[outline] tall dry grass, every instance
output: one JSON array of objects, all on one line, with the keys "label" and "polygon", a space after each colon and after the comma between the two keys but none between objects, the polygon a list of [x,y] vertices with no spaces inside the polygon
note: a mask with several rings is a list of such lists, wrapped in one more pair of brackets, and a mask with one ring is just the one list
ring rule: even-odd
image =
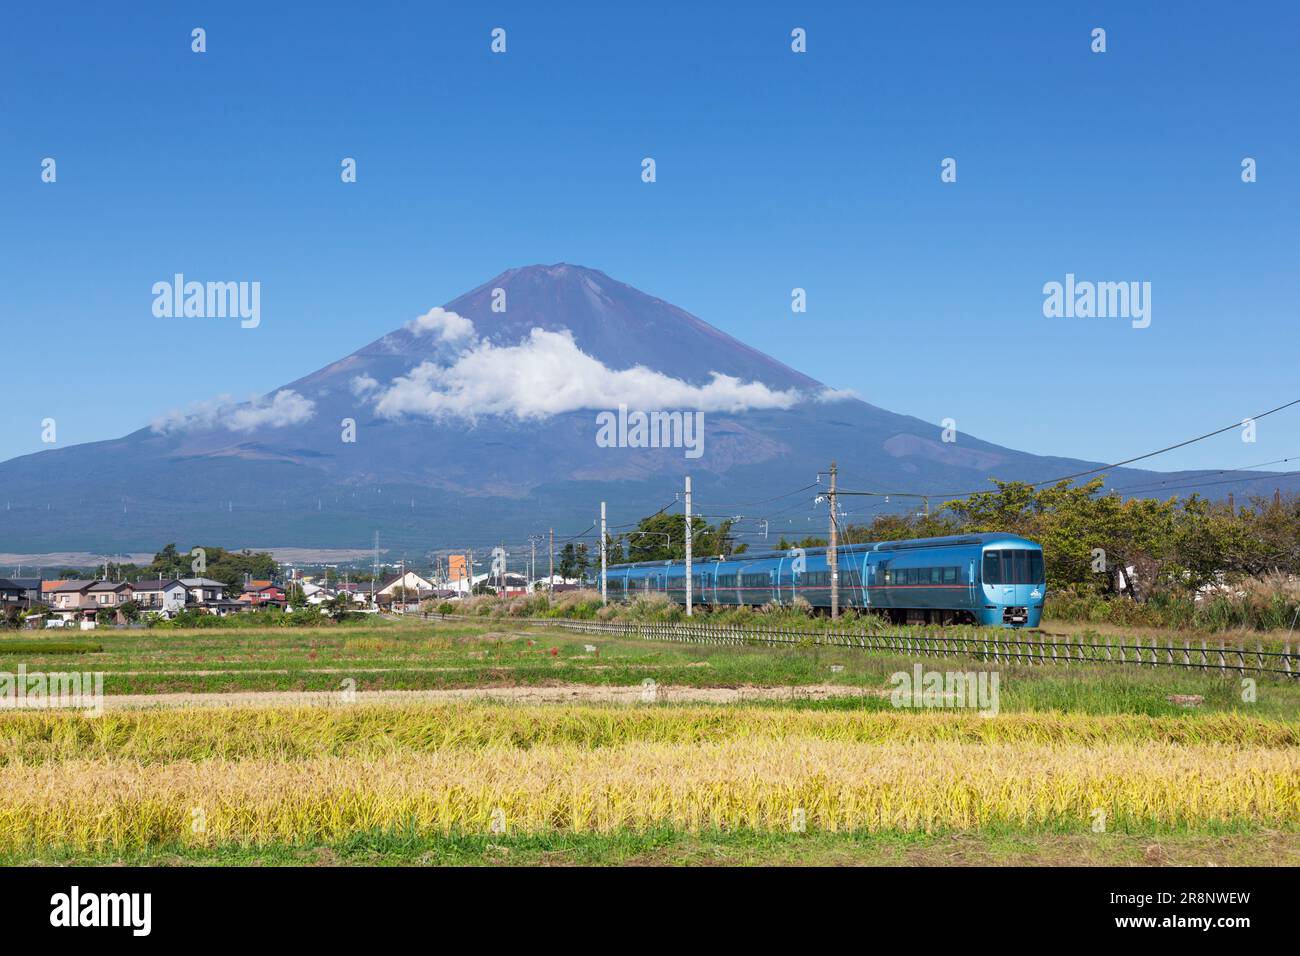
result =
[{"label": "tall dry grass", "polygon": [[302,760],[183,761],[152,765],[126,760],[71,761],[28,766],[14,762],[0,771],[0,852],[58,846],[81,850],[127,849],[162,844],[329,842],[376,830],[426,835],[488,831],[494,810],[502,810],[509,832],[608,832],[657,828],[786,830],[796,807],[804,809],[809,829],[913,831],[994,826],[1088,828],[1101,810],[1109,828],[1194,826],[1218,821],[1293,828],[1300,819],[1300,754],[1293,750],[1231,748],[1219,745],[1111,744],[1091,746],[1020,743],[890,743],[871,746],[827,740],[740,740],[692,746],[641,743],[597,750],[578,746],[494,747],[370,758],[320,757]]},{"label": "tall dry grass", "polygon": [[1300,723],[1226,713],[1179,717],[1042,712],[1005,713],[992,720],[968,712],[828,711],[726,706],[643,707],[584,705],[563,706],[480,703],[426,703],[398,705],[342,705],[330,708],[290,707],[116,711],[89,721],[74,714],[43,711],[0,715],[0,767],[77,760],[126,760],[146,764],[182,761],[261,759],[300,760],[326,756],[372,758],[389,754],[501,748],[525,749],[567,745],[595,749],[646,743],[687,746],[749,740],[776,744],[804,740],[870,745],[899,744],[1027,744],[1049,746],[1091,746],[1146,742],[1182,745],[1216,744],[1226,749],[1300,748]]}]

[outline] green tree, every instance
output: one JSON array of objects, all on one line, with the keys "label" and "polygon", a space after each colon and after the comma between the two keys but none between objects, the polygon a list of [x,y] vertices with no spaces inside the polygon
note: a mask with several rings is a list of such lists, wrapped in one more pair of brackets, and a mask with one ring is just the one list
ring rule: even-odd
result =
[{"label": "green tree", "polygon": [[307,606],[307,600],[305,592],[303,588],[298,581],[291,582],[285,592],[286,602],[286,606],[296,609],[301,609]]},{"label": "green tree", "polygon": [[556,568],[558,575],[564,579],[571,579],[577,576],[577,554],[576,547],[573,542],[567,542],[561,550],[559,561]]},{"label": "green tree", "polygon": [[[633,562],[646,561],[679,560],[685,558],[685,516],[662,513],[641,519],[635,530],[627,534],[628,548],[628,560]],[[724,520],[715,527],[699,515],[692,517],[691,527],[693,555],[700,559],[741,552],[742,548],[735,545],[731,520]]]}]

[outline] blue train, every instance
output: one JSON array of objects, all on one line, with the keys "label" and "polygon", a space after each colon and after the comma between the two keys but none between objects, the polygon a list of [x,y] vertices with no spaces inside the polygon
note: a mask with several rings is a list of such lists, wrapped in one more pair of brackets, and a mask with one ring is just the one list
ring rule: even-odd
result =
[{"label": "blue train", "polygon": [[[1042,548],[1036,542],[1009,534],[989,533],[847,545],[838,547],[840,608],[869,609],[897,623],[971,624],[1005,627],[1038,627],[1046,591]],[[816,608],[830,608],[830,575],[826,547],[697,559],[693,561],[692,604],[709,606],[789,604],[801,596]],[[658,561],[616,565],[607,570],[608,597],[623,602],[644,594],[664,594],[672,601],[685,604],[685,561]]]}]

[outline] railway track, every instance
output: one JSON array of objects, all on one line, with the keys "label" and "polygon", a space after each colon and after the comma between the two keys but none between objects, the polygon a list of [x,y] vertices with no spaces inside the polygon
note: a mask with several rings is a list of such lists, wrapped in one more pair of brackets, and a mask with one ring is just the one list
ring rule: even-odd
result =
[{"label": "railway track", "polygon": [[[719,625],[710,623],[682,623],[614,622],[544,618],[511,618],[511,622],[563,629],[573,632],[643,640],[739,646],[808,646],[847,647],[913,657],[958,657],[1008,665],[1108,665],[1179,668],[1226,674],[1256,675],[1276,679],[1300,679],[1300,647],[1285,643],[1279,651],[1201,640],[1197,647],[1189,640],[1146,643],[1139,638],[1080,637],[1005,630],[952,632],[903,628],[878,629],[859,626],[820,630],[780,627]],[[444,615],[448,619],[473,621],[485,619],[458,615]]]}]

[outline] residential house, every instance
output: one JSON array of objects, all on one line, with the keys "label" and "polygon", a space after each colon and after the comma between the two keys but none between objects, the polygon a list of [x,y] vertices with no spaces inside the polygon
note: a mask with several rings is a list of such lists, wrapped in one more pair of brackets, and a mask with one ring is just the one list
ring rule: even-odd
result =
[{"label": "residential house", "polygon": [[186,603],[202,605],[207,602],[220,601],[224,600],[226,585],[222,582],[200,577],[180,579],[180,583],[187,589]]},{"label": "residential house", "polygon": [[390,605],[415,604],[424,599],[431,598],[436,588],[431,581],[412,571],[407,572],[394,578],[377,591],[377,600],[380,605]]},{"label": "residential house", "polygon": [[16,620],[20,612],[26,609],[28,605],[26,588],[9,579],[0,578],[0,621],[11,621]]},{"label": "residential house", "polygon": [[133,586],[126,582],[96,581],[91,583],[84,593],[89,603],[83,603],[83,621],[87,610],[93,611],[96,624],[116,623],[120,618],[120,607],[133,600]]},{"label": "residential house", "polygon": [[0,620],[15,621],[21,613],[26,612],[26,621],[29,626],[36,624],[45,617],[43,612],[41,580],[37,578],[0,579]]},{"label": "residential house", "polygon": [[96,582],[88,580],[43,581],[42,590],[46,604],[50,607],[51,622],[58,621],[65,625],[81,620],[83,609],[88,609],[94,606],[94,600],[88,596],[89,588]]},{"label": "residential house", "polygon": [[341,583],[336,586],[335,591],[337,595],[345,595],[355,603],[367,603],[369,600],[369,586],[365,584],[353,583]]},{"label": "residential house", "polygon": [[187,589],[187,596],[185,610],[195,610],[220,616],[247,610],[249,604],[225,597],[226,586],[223,582],[201,577],[179,579],[180,583]]},{"label": "residential house", "polygon": [[9,578],[12,584],[23,590],[25,606],[30,607],[42,603],[42,581],[38,578]]},{"label": "residential house", "polygon": [[[53,593],[71,581],[62,579],[60,580],[42,580],[40,583],[40,599],[42,603],[49,605],[53,603]],[[88,582],[76,582],[79,583],[90,583]]]},{"label": "residential house", "polygon": [[136,600],[142,612],[161,614],[169,618],[185,608],[188,592],[186,586],[178,579],[154,579],[134,582],[132,586]]},{"label": "residential house", "polygon": [[253,607],[276,607],[283,608],[286,603],[286,598],[283,590],[270,582],[263,582],[255,581],[246,586],[237,600],[243,604]]},{"label": "residential house", "polygon": [[507,572],[504,576],[497,574],[482,573],[474,576],[471,582],[462,578],[449,582],[449,587],[462,596],[468,595],[473,587],[485,584],[493,588],[498,595],[507,596],[516,596],[528,593],[529,583],[526,576],[511,572]]}]

